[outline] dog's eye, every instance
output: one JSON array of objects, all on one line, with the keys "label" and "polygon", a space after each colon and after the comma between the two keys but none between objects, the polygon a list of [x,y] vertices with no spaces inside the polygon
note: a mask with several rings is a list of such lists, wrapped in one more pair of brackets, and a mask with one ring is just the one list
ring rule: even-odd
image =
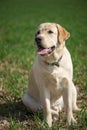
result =
[{"label": "dog's eye", "polygon": [[37,31],[37,34],[40,34],[40,31]]},{"label": "dog's eye", "polygon": [[48,33],[51,34],[54,32],[50,30],[49,29]]}]

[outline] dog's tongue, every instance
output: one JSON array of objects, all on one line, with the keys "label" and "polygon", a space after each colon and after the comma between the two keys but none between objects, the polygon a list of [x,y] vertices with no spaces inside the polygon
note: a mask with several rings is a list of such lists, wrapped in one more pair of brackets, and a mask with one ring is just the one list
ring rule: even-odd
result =
[{"label": "dog's tongue", "polygon": [[46,48],[48,49],[39,49],[38,48],[37,53],[41,55],[47,54],[53,51],[52,50],[51,48]]}]

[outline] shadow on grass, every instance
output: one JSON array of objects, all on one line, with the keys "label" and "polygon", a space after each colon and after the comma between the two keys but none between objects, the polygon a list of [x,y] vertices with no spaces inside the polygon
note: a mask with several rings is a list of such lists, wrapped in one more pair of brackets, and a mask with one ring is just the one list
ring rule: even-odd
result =
[{"label": "shadow on grass", "polygon": [[20,127],[24,126],[22,127],[27,129],[30,128],[34,129],[42,127],[41,125],[40,127],[39,120],[40,122],[43,118],[42,113],[42,111],[38,112],[34,112],[34,113],[26,108],[22,102],[21,99],[17,99],[16,101],[9,101],[9,100],[4,103],[1,103],[0,106],[0,125],[4,124],[2,125],[5,125],[1,128],[3,129],[3,127],[6,127],[6,130],[7,130],[7,126],[8,128],[10,127],[14,127],[15,130],[17,128],[15,127],[22,128]]},{"label": "shadow on grass", "polygon": [[34,114],[34,113],[26,109],[26,108],[20,99],[19,101],[15,102],[14,101],[12,102],[9,101],[0,105],[0,115],[3,117],[10,118],[11,117],[20,121],[28,120],[29,118],[33,120]]}]

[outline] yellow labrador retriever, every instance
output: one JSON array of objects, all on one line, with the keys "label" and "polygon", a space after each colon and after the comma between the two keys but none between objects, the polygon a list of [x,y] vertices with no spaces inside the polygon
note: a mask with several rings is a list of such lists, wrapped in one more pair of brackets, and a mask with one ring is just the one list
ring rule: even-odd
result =
[{"label": "yellow labrador retriever", "polygon": [[68,32],[62,27],[58,24],[52,23],[44,23],[40,25],[38,30],[35,36],[35,42],[37,49],[37,56],[34,64],[31,71],[30,75],[29,86],[22,100],[23,100],[23,102],[27,107],[33,111],[37,111],[39,109],[43,109],[45,119],[49,126],[50,127],[52,126],[52,122],[56,120],[57,120],[59,111],[64,107],[66,114],[67,122],[69,126],[71,123],[75,123],[76,121],[73,116],[73,110],[79,110],[76,104],[77,97],[77,93],[76,89],[72,80],[73,76],[73,70],[71,58],[70,54],[65,45],[65,41],[70,37],[70,33]]}]

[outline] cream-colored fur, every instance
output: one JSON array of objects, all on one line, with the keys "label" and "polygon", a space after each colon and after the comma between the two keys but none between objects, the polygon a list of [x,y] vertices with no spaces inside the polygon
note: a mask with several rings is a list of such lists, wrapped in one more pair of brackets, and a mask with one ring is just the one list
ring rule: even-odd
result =
[{"label": "cream-colored fur", "polygon": [[[57,120],[59,111],[64,107],[66,114],[67,121],[70,126],[71,123],[75,123],[76,121],[73,116],[73,110],[78,110],[78,108],[76,104],[77,97],[77,93],[76,89],[72,80],[73,76],[73,70],[71,58],[70,54],[65,45],[65,41],[69,38],[70,34],[62,27],[58,24],[52,23],[44,23],[39,26],[39,31],[36,35],[35,37],[40,37],[41,39],[41,45],[45,48],[50,48],[51,46],[55,46],[55,49],[52,53],[44,55],[37,55],[36,59],[31,71],[30,76],[29,82],[29,86],[26,92],[23,97],[23,102],[27,107],[33,111],[37,111],[39,109],[43,109],[44,116],[50,128],[52,126],[52,122],[56,120]],[[61,60],[59,62],[59,67],[55,65],[53,65],[51,64],[58,61],[58,59],[62,56]],[[49,33],[49,30],[53,31],[51,32],[53,33]]]}]

